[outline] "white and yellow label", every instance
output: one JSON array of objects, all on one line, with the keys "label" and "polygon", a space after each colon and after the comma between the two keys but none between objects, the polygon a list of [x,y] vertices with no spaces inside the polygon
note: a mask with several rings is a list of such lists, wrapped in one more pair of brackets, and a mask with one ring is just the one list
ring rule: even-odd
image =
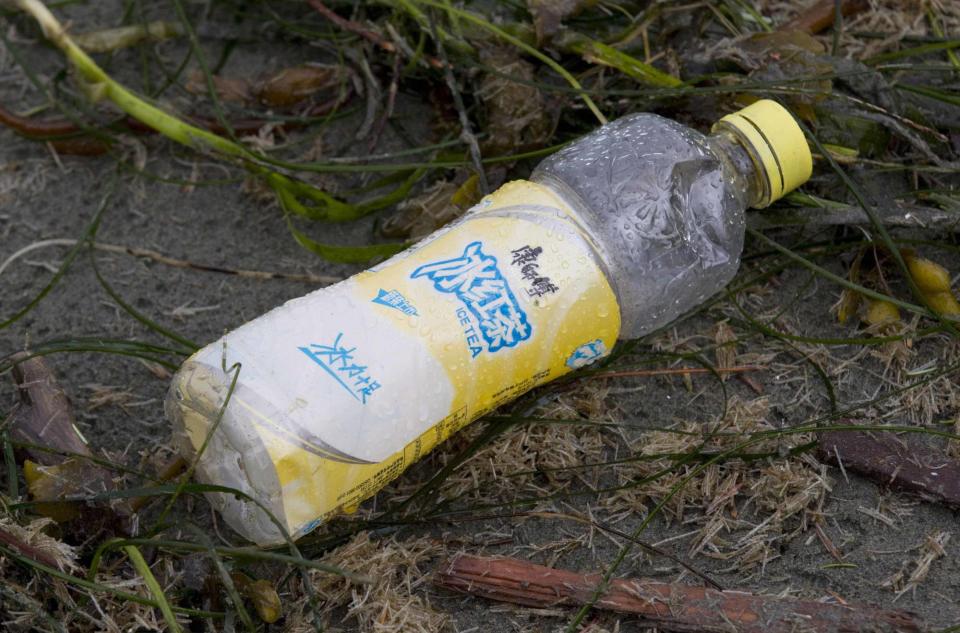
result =
[{"label": "white and yellow label", "polygon": [[[356,506],[461,427],[532,388],[608,354],[619,334],[620,318],[615,296],[591,249],[568,215],[568,206],[548,187],[516,180],[487,197],[459,223],[373,269],[289,303],[240,328],[200,352],[192,360],[218,367],[224,348],[229,362],[242,361],[242,393],[256,396],[239,398],[228,407],[245,407],[243,418],[255,427],[275,467],[281,491],[283,517],[291,533],[301,535],[331,515]],[[191,433],[195,446],[202,437]]]}]

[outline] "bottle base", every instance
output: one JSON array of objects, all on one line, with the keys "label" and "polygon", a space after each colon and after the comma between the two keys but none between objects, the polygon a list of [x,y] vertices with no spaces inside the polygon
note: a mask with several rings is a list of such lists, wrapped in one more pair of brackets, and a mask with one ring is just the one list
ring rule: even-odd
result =
[{"label": "bottle base", "polygon": [[[187,360],[173,379],[165,404],[165,411],[173,426],[173,439],[178,451],[190,465],[196,462],[194,477],[201,483],[236,490],[205,492],[206,498],[236,532],[259,545],[272,545],[285,543],[283,531],[288,530],[281,498],[281,489],[275,467],[261,438],[243,414],[244,387],[240,384],[230,393],[231,375],[204,363]],[[223,408],[229,394],[231,406]]]}]

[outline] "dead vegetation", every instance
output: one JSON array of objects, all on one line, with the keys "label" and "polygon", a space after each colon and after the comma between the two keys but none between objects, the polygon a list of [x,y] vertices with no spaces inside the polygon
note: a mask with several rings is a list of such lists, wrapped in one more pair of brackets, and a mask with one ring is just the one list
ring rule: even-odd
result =
[{"label": "dead vegetation", "polygon": [[[371,579],[371,583],[359,585],[343,578],[313,572],[308,576],[316,592],[316,599],[304,597],[293,607],[288,632],[315,631],[315,618],[321,618],[324,628],[338,623],[353,624],[363,633],[437,633],[448,628],[449,616],[433,608],[422,589],[428,582],[432,565],[445,550],[442,545],[427,537],[402,541],[394,538],[371,539],[369,532],[361,532],[344,545],[325,555],[321,560],[337,567],[349,567]],[[316,611],[314,599],[321,601],[322,607]]]}]

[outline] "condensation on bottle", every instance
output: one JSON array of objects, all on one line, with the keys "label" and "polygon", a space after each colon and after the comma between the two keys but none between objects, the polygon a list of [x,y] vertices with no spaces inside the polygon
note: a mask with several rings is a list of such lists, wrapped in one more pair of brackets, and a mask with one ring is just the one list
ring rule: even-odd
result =
[{"label": "condensation on bottle", "polygon": [[353,511],[427,452],[468,423],[533,388],[605,357],[619,338],[635,338],[660,328],[722,289],[738,270],[747,208],[768,205],[809,179],[812,165],[808,144],[792,115],[776,102],[763,100],[720,119],[708,136],[653,113],[630,115],[603,126],[545,159],[528,180],[512,181],[486,197],[458,221],[374,268],[289,302],[235,330],[191,356],[174,377],[165,405],[179,448],[201,482],[233,491],[206,493],[229,525],[241,535],[263,546],[298,538],[335,515]]}]

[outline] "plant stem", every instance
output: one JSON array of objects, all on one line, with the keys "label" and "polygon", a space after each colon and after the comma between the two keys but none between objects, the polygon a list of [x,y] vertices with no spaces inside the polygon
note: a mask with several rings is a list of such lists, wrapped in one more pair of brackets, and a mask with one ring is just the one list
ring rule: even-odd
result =
[{"label": "plant stem", "polygon": [[147,585],[166,621],[170,631],[174,633],[182,633],[182,630],[174,614],[163,590],[159,583],[151,571],[149,566],[137,547],[133,546],[125,546],[123,549],[130,559],[132,563],[144,580]]}]

